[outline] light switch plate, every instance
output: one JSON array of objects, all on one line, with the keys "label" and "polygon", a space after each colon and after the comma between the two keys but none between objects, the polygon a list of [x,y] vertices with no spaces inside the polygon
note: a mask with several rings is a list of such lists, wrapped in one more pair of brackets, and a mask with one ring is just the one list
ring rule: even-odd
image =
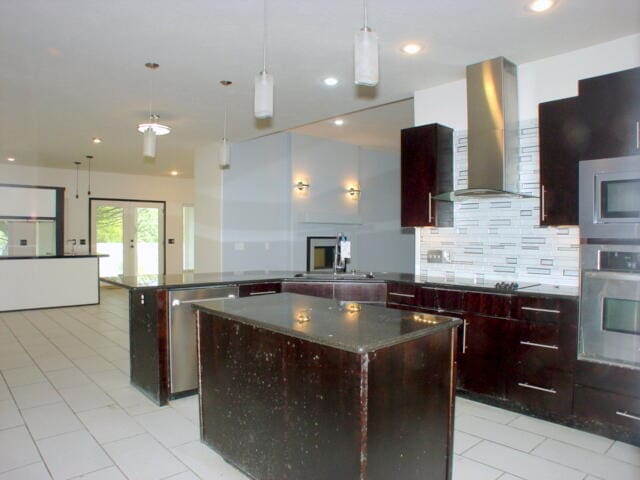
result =
[{"label": "light switch plate", "polygon": [[450,255],[448,251],[444,250],[427,250],[427,263],[450,263]]}]

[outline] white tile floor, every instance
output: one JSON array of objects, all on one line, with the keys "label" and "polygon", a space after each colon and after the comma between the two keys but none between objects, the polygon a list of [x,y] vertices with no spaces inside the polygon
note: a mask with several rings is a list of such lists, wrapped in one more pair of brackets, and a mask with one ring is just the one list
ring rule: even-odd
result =
[{"label": "white tile floor", "polygon": [[[198,441],[198,413],[196,397],[178,400],[163,408],[155,405],[128,384],[128,316],[126,291],[103,289],[101,306],[93,306],[0,314],[0,480],[79,479],[104,480],[207,479],[242,480],[247,478]],[[454,480],[640,480],[640,448],[459,398],[457,402],[456,421]]]}]

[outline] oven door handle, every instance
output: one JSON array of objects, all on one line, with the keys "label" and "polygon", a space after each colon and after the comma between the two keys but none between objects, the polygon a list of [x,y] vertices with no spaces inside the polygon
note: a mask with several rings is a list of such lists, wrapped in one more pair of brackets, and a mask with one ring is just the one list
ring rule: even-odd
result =
[{"label": "oven door handle", "polygon": [[588,270],[584,272],[585,279],[591,278],[601,280],[613,280],[636,281],[640,281],[640,274],[637,273],[623,272],[605,271],[595,270]]}]

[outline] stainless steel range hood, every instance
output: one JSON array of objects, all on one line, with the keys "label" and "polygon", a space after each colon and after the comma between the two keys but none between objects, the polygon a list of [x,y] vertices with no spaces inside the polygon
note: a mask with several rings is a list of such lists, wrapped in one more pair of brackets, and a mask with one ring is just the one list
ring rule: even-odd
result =
[{"label": "stainless steel range hood", "polygon": [[517,66],[503,57],[499,57],[466,67],[468,124],[468,188],[436,195],[435,200],[460,201],[476,197],[526,197],[518,192],[519,186],[519,146],[518,113]]}]

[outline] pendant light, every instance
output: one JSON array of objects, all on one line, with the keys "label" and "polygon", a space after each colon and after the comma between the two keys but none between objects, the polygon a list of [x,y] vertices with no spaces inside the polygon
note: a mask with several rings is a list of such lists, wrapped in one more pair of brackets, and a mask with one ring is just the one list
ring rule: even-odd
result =
[{"label": "pendant light", "polygon": [[254,85],[254,114],[257,119],[267,119],[273,117],[274,75],[269,74],[266,67],[267,63],[266,61],[267,57],[266,53],[267,47],[267,17],[266,0],[263,0],[263,69],[255,76]]},{"label": "pendant light", "polygon": [[[227,136],[228,116],[228,97],[225,91],[224,123],[223,124],[223,136],[220,145],[219,159],[219,163],[220,169],[230,169],[230,147]],[[233,83],[227,80],[223,80],[219,83],[224,87],[228,87]]]},{"label": "pendant light", "polygon": [[78,199],[79,197],[79,167],[81,164],[81,162],[79,161],[74,161],[76,172],[75,184],[76,183],[75,188],[76,186],[75,191],[76,189],[75,198]]},{"label": "pendant light", "polygon": [[[152,113],[153,101],[153,77],[151,77],[150,84],[149,122],[138,125],[138,131],[143,134],[143,154],[144,158],[153,160],[156,156],[156,136],[166,135],[171,131],[170,127],[160,124],[158,115]],[[159,64],[154,62],[149,62],[144,65],[153,72],[159,68]]]},{"label": "pendant light", "polygon": [[85,158],[87,159],[88,165],[88,188],[87,195],[90,196],[91,194],[91,161],[94,157],[91,155],[86,155]]},{"label": "pendant light", "polygon": [[356,33],[354,41],[354,61],[355,83],[357,85],[368,86],[372,87],[377,85],[379,81],[379,65],[378,38],[377,33],[368,27],[367,0],[363,0],[363,28]]}]

